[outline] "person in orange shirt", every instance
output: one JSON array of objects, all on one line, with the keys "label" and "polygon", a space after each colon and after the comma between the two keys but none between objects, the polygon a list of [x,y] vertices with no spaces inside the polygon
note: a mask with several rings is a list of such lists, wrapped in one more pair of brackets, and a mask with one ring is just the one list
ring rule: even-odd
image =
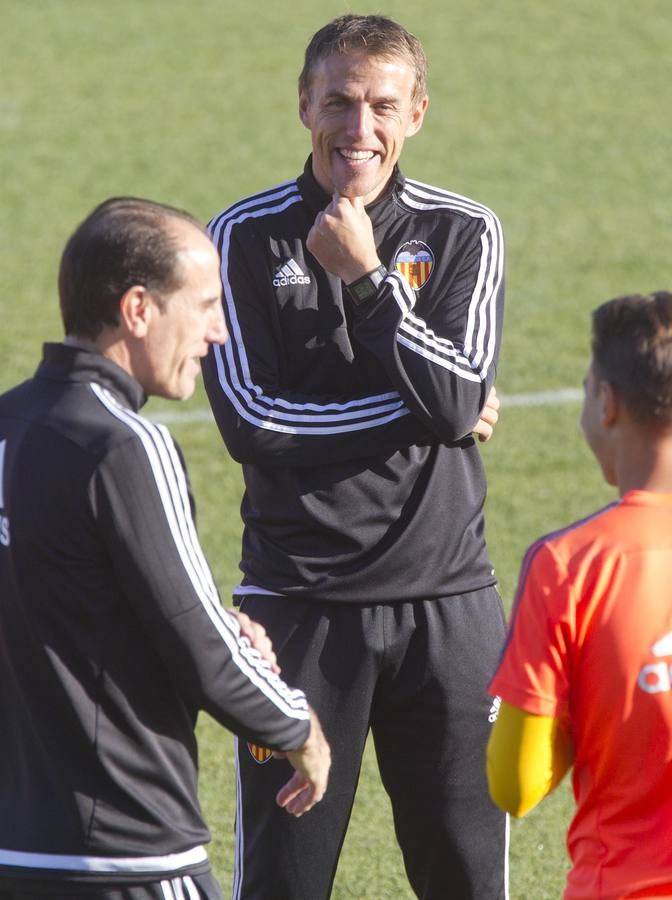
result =
[{"label": "person in orange shirt", "polygon": [[572,863],[564,899],[672,897],[672,293],[660,292],[647,296],[626,296],[604,303],[593,312],[592,360],[584,381],[583,431],[608,483],[618,487],[619,499],[591,516],[534,542],[525,555],[506,644],[490,690],[503,701],[487,749],[487,772],[492,799],[515,816],[523,816],[558,784],[570,766],[577,809],[566,838]]}]

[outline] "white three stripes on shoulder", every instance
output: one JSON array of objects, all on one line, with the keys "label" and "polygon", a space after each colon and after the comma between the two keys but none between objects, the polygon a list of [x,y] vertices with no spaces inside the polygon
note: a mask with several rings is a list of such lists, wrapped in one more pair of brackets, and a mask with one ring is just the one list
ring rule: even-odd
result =
[{"label": "white three stripes on shoulder", "polygon": [[401,196],[404,202],[413,209],[428,210],[447,208],[483,220],[484,230],[481,236],[481,254],[476,283],[470,299],[467,325],[462,346],[456,346],[449,340],[438,336],[411,311],[413,303],[412,289],[401,279],[395,287],[395,296],[401,308],[408,309],[399,329],[398,342],[435,363],[444,367],[469,380],[479,381],[484,379],[493,360],[496,346],[496,303],[503,276],[503,237],[500,223],[496,215],[486,207],[462,196],[408,179]]},{"label": "white three stripes on shoulder", "polygon": [[262,693],[287,715],[299,719],[309,718],[306,701],[302,692],[289,688],[250,645],[247,639],[239,640],[240,630],[237,620],[223,609],[210,570],[199,543],[191,511],[185,475],[173,440],[165,426],[151,422],[145,418],[121,406],[110,393],[95,383],[90,383],[91,389],[102,404],[115,418],[124,423],[136,434],[145,450],[177,552],[196,594],[203,605],[211,621],[230,652],[237,666]]}]

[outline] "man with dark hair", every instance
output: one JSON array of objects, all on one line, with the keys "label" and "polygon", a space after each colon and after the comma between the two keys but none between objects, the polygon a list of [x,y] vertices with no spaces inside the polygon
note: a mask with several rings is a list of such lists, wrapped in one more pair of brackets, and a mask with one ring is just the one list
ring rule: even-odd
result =
[{"label": "man with dark hair", "polygon": [[247,739],[264,742],[288,760],[295,771],[278,793],[277,804],[299,817],[325,793],[330,751],[303,693],[283,683],[265,630],[244,615],[224,611],[196,535],[192,500],[180,452],[166,429],[137,414],[148,395],[183,399],[191,395],[208,345],[225,340],[218,256],[202,227],[182,211],[130,197],[102,203],[75,231],[63,255],[59,282],[66,337],[63,344],[45,344],[43,359],[34,377],[0,397],[0,821],[0,900],[31,900],[58,895],[73,900],[215,900],[222,897],[203,846],[210,838],[198,804],[195,723],[200,708]]},{"label": "man with dark hair", "polygon": [[620,499],[592,516],[536,541],[525,556],[504,657],[490,688],[502,698],[500,714],[489,741],[487,764],[491,794],[500,807],[522,816],[555,787],[571,765],[577,810],[568,832],[568,848],[573,863],[564,898],[672,897],[672,601],[667,591],[672,578],[672,293],[661,292],[648,296],[625,296],[603,304],[593,314],[592,360],[584,382],[583,431],[608,483],[618,487]]},{"label": "man with dark hair", "polygon": [[490,900],[505,897],[506,818],[491,802],[481,761],[493,716],[487,688],[504,637],[504,615],[484,541],[485,475],[472,431],[485,440],[491,433],[499,405],[493,389],[502,322],[503,253],[500,223],[489,209],[469,199],[403,177],[397,164],[405,139],[420,130],[427,106],[424,53],[418,39],[388,17],[345,15],[324,26],[309,44],[299,86],[299,115],[312,138],[312,154],[299,178],[235,204],[209,224],[222,259],[223,298],[231,339],[203,362],[207,390],[223,439],[244,473],[242,583],[235,591],[237,602],[271,634],[285,674],[307,691],[335,751],[329,792],[308,823],[282,821],[267,804],[286,774],[282,761],[263,763],[239,744],[236,892],[247,900],[320,900],[329,896],[353,801],[365,743],[370,728],[410,882],[419,897]]},{"label": "man with dark hair", "polygon": [[119,299],[132,285],[140,282],[153,291],[157,305],[162,308],[163,296],[179,288],[180,272],[175,260],[179,234],[173,229],[164,227],[167,217],[176,223],[183,221],[207,236],[205,228],[188,212],[143,199],[125,197],[108,200],[99,205],[75,231],[64,248],[59,271],[59,292],[61,312],[66,334],[94,339],[105,325],[118,325]]}]

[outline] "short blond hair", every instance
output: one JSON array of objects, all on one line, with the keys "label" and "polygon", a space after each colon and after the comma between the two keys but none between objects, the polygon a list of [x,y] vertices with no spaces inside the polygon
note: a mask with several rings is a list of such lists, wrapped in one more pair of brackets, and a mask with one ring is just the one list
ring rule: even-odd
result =
[{"label": "short blond hair", "polygon": [[345,54],[362,50],[371,56],[389,60],[403,58],[410,64],[415,74],[415,81],[412,100],[416,104],[427,94],[427,61],[421,42],[396,21],[383,16],[346,14],[335,19],[316,32],[305,51],[304,65],[299,77],[299,93],[309,93],[313,70],[320,60],[335,54]]}]

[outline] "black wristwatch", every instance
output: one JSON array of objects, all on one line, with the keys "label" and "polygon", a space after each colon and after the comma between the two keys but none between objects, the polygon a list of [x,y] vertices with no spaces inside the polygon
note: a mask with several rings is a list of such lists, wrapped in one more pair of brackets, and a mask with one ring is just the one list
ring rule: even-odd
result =
[{"label": "black wristwatch", "polygon": [[359,305],[374,296],[377,292],[380,285],[388,273],[384,265],[380,265],[375,269],[351,283],[345,286],[354,304]]}]

